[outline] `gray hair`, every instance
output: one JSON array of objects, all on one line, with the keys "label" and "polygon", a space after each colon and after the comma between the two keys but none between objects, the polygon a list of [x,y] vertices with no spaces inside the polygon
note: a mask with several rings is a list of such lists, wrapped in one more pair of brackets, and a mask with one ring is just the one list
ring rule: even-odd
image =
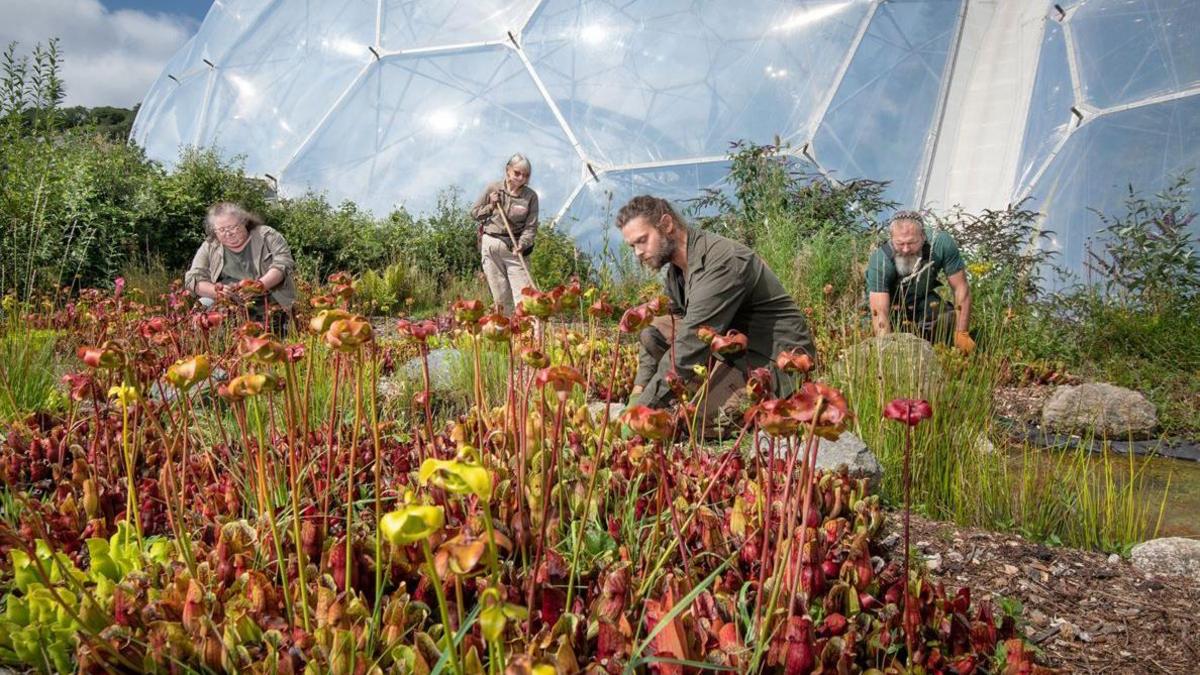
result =
[{"label": "gray hair", "polygon": [[517,165],[524,165],[527,172],[531,174],[532,169],[530,160],[524,155],[520,153],[515,153],[510,157],[505,166],[506,169]]},{"label": "gray hair", "polygon": [[903,222],[910,222],[916,225],[924,237],[925,224],[921,212],[909,210],[910,211],[900,211],[895,213],[888,222],[889,231],[894,231],[896,225]]},{"label": "gray hair", "polygon": [[204,223],[205,235],[210,239],[216,239],[216,234],[213,223],[216,218],[232,216],[245,226],[248,233],[264,223],[261,217],[247,210],[238,204],[231,202],[223,201],[212,204],[207,211]]}]

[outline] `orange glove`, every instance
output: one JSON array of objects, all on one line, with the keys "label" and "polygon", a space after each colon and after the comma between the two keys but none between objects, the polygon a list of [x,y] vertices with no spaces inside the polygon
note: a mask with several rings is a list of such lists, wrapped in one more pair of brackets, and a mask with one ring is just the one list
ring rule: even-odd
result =
[{"label": "orange glove", "polygon": [[971,337],[968,331],[956,331],[954,335],[954,345],[961,353],[968,355],[972,353],[976,347],[976,343]]}]

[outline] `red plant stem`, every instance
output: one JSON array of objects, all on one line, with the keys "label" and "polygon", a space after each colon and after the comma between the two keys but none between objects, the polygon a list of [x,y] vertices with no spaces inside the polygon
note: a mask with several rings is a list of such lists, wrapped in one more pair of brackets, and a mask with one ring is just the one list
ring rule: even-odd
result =
[{"label": "red plant stem", "polygon": [[669,484],[665,456],[665,447],[658,454],[659,459],[660,483],[660,493],[666,501],[673,531],[675,535],[688,580],[693,580],[690,560],[679,522],[678,514],[672,499],[672,492]]},{"label": "red plant stem", "polygon": [[[904,614],[906,618],[912,598],[910,596],[910,562],[909,558],[910,542],[910,466],[912,426],[905,424],[905,441],[902,472],[903,492],[903,544],[904,576],[903,580],[904,600]],[[910,664],[914,654],[914,637],[911,633],[907,620],[902,623],[905,630],[907,655]],[[912,403],[906,405],[906,419],[912,419]]]},{"label": "red plant stem", "polygon": [[[423,339],[419,343],[419,349],[422,360],[423,392],[426,436],[432,444],[433,435],[431,403],[430,399],[431,395],[431,383],[428,358],[429,352],[427,343]],[[425,457],[423,451],[419,456],[419,461],[424,461]],[[419,451],[422,451],[422,445],[418,444]]]},{"label": "red plant stem", "polygon": [[[818,400],[817,413],[813,419],[804,453],[804,459],[801,469],[801,479],[805,488],[802,499],[801,532],[799,554],[801,563],[803,563],[804,547],[807,542],[807,517],[811,496],[811,489],[815,474],[815,461],[818,441],[815,432],[816,422],[823,407],[823,399]],[[802,571],[798,567],[793,578],[789,595],[788,620],[792,617],[802,575]],[[794,537],[796,512],[793,508],[789,521],[790,525],[789,535]],[[803,602],[804,611],[807,612],[808,596],[804,595]]]},{"label": "red plant stem", "polygon": [[[550,497],[552,490],[551,484],[556,466],[565,408],[566,396],[560,394],[556,411],[554,431],[551,442],[549,462],[544,471],[542,485],[542,510],[533,573],[529,580],[527,595],[527,602],[530,618],[529,627],[532,628],[532,611],[535,586],[533,582],[545,551],[545,542],[548,524]],[[543,463],[545,460],[545,449],[543,455]]]}]

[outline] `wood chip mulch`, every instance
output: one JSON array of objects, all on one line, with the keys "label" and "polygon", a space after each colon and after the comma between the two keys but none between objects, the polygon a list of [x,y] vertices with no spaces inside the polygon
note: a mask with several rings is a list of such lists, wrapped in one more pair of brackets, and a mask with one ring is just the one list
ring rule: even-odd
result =
[{"label": "wood chip mulch", "polygon": [[[999,609],[1000,598],[1020,601],[1025,636],[1040,650],[1043,663],[1073,673],[1200,673],[1200,578],[1147,576],[1119,557],[1064,547],[1047,547],[1013,534],[992,532],[911,516],[912,544],[924,557],[934,579],[944,582],[950,593],[961,586],[971,586],[973,602],[990,597]],[[891,555],[901,555],[901,515],[897,512],[889,514],[888,535],[883,542]]]}]

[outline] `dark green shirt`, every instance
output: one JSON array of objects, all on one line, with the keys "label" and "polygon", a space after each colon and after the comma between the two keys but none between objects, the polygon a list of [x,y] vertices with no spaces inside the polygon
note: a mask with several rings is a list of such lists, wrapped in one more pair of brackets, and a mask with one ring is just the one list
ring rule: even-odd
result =
[{"label": "dark green shirt", "polygon": [[[673,350],[676,370],[685,378],[692,377],[691,366],[707,364],[711,348],[698,337],[698,328],[709,326],[720,335],[734,328],[748,336],[748,350],[733,360],[733,366],[746,369],[769,366],[773,371],[777,394],[789,393],[792,381],[774,369],[774,359],[783,350],[801,350],[816,358],[815,347],[804,316],[778,278],[754,252],[744,245],[716,234],[689,227],[687,238],[687,274],[673,264],[668,266],[664,289],[675,310],[683,314],[677,323]],[[665,379],[672,366],[672,353],[669,349],[659,362],[657,369],[636,403],[661,408],[671,400],[672,393]]]},{"label": "dark green shirt", "polygon": [[893,308],[903,308],[906,315],[919,314],[923,316],[930,303],[941,301],[936,289],[941,285],[940,274],[951,275],[965,269],[965,264],[953,236],[943,231],[931,231],[926,227],[926,244],[922,250],[922,257],[913,273],[903,278],[899,275],[894,261],[890,243],[875,249],[870,257],[866,273],[867,293],[885,292],[889,294]]},{"label": "dark green shirt", "polygon": [[253,268],[250,246],[246,245],[240,252],[235,252],[223,246],[222,247],[224,261],[223,266],[218,282],[227,285],[236,284],[245,279],[256,279],[260,276]]}]

